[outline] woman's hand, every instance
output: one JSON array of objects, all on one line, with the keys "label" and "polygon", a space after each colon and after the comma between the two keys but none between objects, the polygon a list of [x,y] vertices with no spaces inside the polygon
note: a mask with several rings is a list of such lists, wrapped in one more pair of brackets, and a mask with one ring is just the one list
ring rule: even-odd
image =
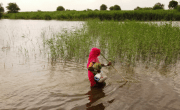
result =
[{"label": "woman's hand", "polygon": [[111,64],[111,62],[109,62],[108,65],[109,67]]},{"label": "woman's hand", "polygon": [[106,65],[102,64],[100,65],[103,67]]},{"label": "woman's hand", "polygon": [[101,73],[101,72],[100,68],[98,71],[97,69],[97,73]]}]

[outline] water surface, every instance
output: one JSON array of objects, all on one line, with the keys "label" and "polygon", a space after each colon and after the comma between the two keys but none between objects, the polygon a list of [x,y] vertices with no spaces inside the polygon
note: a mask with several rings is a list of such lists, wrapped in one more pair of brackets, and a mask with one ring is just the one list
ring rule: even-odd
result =
[{"label": "water surface", "polygon": [[[49,21],[43,20],[10,20],[4,19],[0,21],[0,94],[0,109],[3,110],[50,110],[48,109],[57,110],[121,110],[180,110],[180,78],[179,74],[180,68],[180,63],[169,68],[160,68],[156,69],[152,66],[148,66],[140,63],[135,67],[131,67],[117,63],[116,62],[115,67],[119,72],[119,73],[110,67],[108,68],[103,68],[103,72],[109,77],[106,83],[108,84],[103,88],[90,88],[87,73],[86,64],[84,63],[80,64],[75,62],[69,61],[65,62],[58,60],[52,63],[46,47],[43,43],[43,36],[50,37],[57,33],[61,33],[63,29],[69,30],[73,30],[76,28],[81,28],[84,22],[74,21],[59,21],[53,20]],[[124,82],[119,74],[121,74],[130,81],[128,82]],[[103,63],[107,63],[101,56],[99,60]],[[174,24],[178,24],[180,22],[174,22]]]}]

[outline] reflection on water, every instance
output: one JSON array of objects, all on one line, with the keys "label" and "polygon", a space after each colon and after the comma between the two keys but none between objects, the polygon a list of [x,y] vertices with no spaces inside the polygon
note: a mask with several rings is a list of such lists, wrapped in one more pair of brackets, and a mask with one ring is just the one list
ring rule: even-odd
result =
[{"label": "reflection on water", "polygon": [[99,99],[105,97],[105,93],[104,93],[102,88],[91,88],[91,89],[87,94],[89,98],[89,100],[90,102],[86,104],[86,107],[89,109],[94,109],[92,108],[96,109],[94,108],[99,109],[104,109],[105,108],[102,103],[95,106],[91,106],[91,104],[92,104],[98,100]]},{"label": "reflection on water", "polygon": [[[59,21],[51,20],[53,21],[37,20],[0,20],[0,71],[0,109],[15,110],[40,110],[38,109],[46,110],[50,109],[57,110],[117,110],[136,110],[134,109],[143,110],[149,109],[157,110],[161,109],[166,110],[178,110],[180,107],[180,78],[179,74],[180,68],[179,61],[177,64],[170,67],[164,67],[156,68],[152,66],[147,66],[141,63],[134,67],[130,67],[116,63],[115,68],[120,72],[118,73],[112,68],[103,68],[103,72],[107,73],[108,79],[106,82],[106,86],[102,88],[90,88],[89,80],[87,75],[86,64],[81,64],[71,61],[64,62],[62,61],[51,62],[49,59],[48,52],[42,41],[41,34],[46,31],[46,37],[51,37],[54,33],[59,32],[64,28],[69,29],[73,29],[76,27],[80,28],[83,22]],[[130,81],[125,83],[122,79],[120,73]],[[107,63],[101,57],[102,63]]]}]

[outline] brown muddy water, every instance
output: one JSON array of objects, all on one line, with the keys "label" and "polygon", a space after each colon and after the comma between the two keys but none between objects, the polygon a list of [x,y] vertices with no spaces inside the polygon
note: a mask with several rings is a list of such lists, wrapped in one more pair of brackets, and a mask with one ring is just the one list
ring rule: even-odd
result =
[{"label": "brown muddy water", "polygon": [[[49,59],[48,51],[45,48],[42,41],[42,35],[49,36],[53,36],[54,33],[59,32],[63,29],[73,30],[75,28],[80,28],[83,22],[63,21],[57,21],[53,20],[49,21],[41,20],[8,20],[4,19],[0,21],[0,93],[0,110],[180,110],[180,63],[178,63],[169,67],[154,67],[153,64],[147,65],[140,63],[134,67],[130,67],[126,65],[116,63],[115,68],[120,72],[118,73],[112,68],[103,68],[103,72],[110,78],[106,81],[107,85],[103,88],[95,88],[91,89],[90,86],[87,74],[86,64],[80,64],[73,62],[67,62],[57,61],[52,63]],[[124,82],[119,73],[129,80],[129,82]],[[100,57],[101,63],[106,63],[102,57]]]}]

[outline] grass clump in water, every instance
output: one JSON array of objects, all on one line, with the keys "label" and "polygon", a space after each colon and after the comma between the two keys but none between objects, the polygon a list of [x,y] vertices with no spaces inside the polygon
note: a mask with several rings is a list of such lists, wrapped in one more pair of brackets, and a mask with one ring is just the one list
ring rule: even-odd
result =
[{"label": "grass clump in water", "polygon": [[77,29],[74,31],[70,31],[69,33],[66,29],[61,32],[61,34],[58,34],[49,39],[44,40],[45,44],[47,44],[49,48],[50,52],[50,53],[52,60],[57,60],[55,59],[59,58],[63,60],[70,60],[74,59],[80,61],[83,59],[84,61],[85,59],[89,53],[90,45],[91,47],[91,42],[90,38],[86,32],[86,28],[83,27],[81,30]]},{"label": "grass clump in water", "polygon": [[117,22],[115,21],[104,21],[102,22],[98,20],[89,20],[85,23],[83,28],[75,31],[67,32],[62,33],[64,34],[57,35],[52,38],[47,40],[46,43],[50,46],[51,56],[54,58],[60,57],[66,59],[87,59],[89,52],[92,47],[99,47],[104,55],[106,52],[106,57],[112,60],[117,61],[117,59],[122,62],[127,62],[130,64],[135,64],[136,61],[140,61],[149,62],[154,61],[158,64],[161,62],[168,64],[176,63],[179,57],[180,49],[180,32],[179,27],[172,27],[172,23],[167,23],[160,25],[153,23],[145,23],[134,21]]}]

